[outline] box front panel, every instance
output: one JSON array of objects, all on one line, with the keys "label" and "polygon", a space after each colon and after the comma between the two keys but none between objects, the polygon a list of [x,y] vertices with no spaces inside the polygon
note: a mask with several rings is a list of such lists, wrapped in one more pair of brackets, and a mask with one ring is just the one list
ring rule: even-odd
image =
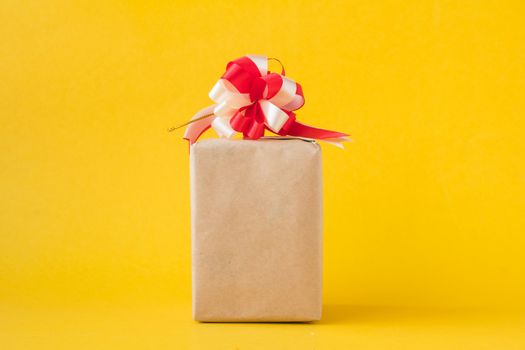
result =
[{"label": "box front panel", "polygon": [[307,321],[319,319],[321,311],[322,265],[322,188],[320,147],[316,144],[299,140],[232,141],[215,139],[200,142],[191,147],[191,157],[193,288],[194,319],[202,321]]}]

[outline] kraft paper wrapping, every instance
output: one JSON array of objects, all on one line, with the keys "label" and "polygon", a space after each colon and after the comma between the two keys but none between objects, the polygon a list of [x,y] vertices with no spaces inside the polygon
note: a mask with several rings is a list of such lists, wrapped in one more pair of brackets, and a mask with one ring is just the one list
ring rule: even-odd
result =
[{"label": "kraft paper wrapping", "polygon": [[190,150],[192,218],[193,310],[194,320],[211,322],[304,321],[320,320],[322,305],[322,183],[321,150],[317,143],[300,140],[261,139],[257,141],[241,140],[209,139],[195,143]]}]

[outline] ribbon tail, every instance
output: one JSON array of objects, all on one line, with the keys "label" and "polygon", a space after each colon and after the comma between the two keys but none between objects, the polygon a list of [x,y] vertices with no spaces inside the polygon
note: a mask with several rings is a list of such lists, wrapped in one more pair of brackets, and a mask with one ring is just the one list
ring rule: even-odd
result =
[{"label": "ribbon tail", "polygon": [[347,141],[347,142],[351,141],[351,139],[347,137],[342,137],[338,138],[324,139],[319,139],[318,141],[327,143],[339,148],[344,149],[344,145],[343,142]]},{"label": "ribbon tail", "polygon": [[[208,129],[209,129],[214,118],[213,111],[216,105],[212,105],[201,110],[194,115],[191,119],[196,121],[189,124],[186,129],[183,138],[189,141],[190,145],[194,144],[201,135]],[[209,114],[209,117],[203,117]],[[198,118],[204,118],[197,121]]]},{"label": "ribbon tail", "polygon": [[308,138],[321,140],[326,139],[340,139],[349,136],[348,134],[338,132],[334,131],[317,128],[306,125],[296,121],[289,128],[286,133],[287,135]]}]

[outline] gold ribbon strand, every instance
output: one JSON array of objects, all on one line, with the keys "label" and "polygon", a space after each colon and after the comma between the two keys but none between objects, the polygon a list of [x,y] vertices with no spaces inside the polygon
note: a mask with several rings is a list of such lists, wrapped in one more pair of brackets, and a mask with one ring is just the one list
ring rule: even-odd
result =
[{"label": "gold ribbon strand", "polygon": [[278,62],[280,64],[282,71],[283,75],[285,75],[285,69],[283,64],[280,60],[276,58],[271,57],[267,59],[269,60],[268,61],[272,60]]},{"label": "gold ribbon strand", "polygon": [[197,121],[210,117],[214,115],[215,114],[211,113],[189,121],[177,126],[172,127],[168,129],[168,132],[172,132],[173,131],[181,128]]}]

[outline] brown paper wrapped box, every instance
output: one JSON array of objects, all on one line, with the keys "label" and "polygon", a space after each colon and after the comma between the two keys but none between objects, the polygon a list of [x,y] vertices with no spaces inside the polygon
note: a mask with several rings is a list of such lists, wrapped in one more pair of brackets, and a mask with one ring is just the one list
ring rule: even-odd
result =
[{"label": "brown paper wrapped box", "polygon": [[190,150],[192,220],[193,308],[194,320],[211,322],[312,321],[320,319],[322,306],[322,184],[321,151],[317,143],[295,139],[228,140],[222,139],[209,139],[195,143]]}]

